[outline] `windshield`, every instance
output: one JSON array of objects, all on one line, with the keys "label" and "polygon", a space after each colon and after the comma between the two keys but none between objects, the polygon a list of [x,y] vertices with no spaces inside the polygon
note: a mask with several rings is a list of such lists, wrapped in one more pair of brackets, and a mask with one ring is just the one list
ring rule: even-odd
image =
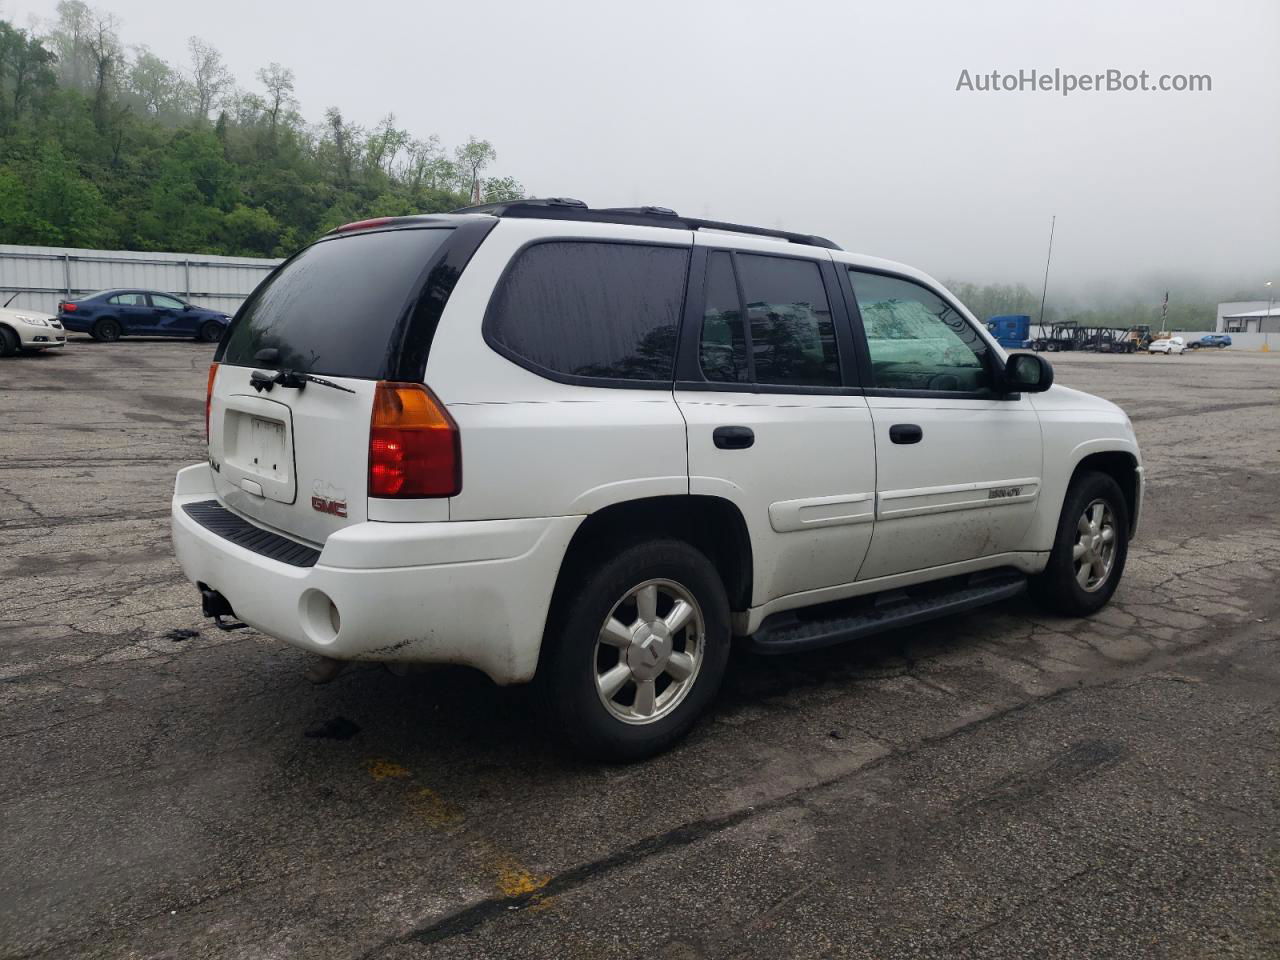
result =
[{"label": "windshield", "polygon": [[[339,236],[316,243],[285,264],[254,291],[230,330],[221,362],[234,365],[274,367],[302,372],[371,379],[384,377],[395,334],[412,307],[425,270],[452,230],[446,228],[395,230]],[[270,363],[254,360],[261,349],[277,349],[278,357]]]}]

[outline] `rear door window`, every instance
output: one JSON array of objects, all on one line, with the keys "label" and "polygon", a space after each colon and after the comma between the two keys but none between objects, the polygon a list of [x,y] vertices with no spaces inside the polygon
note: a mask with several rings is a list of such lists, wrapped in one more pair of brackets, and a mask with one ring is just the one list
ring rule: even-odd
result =
[{"label": "rear door window", "polygon": [[708,380],[719,382],[750,382],[747,344],[738,288],[731,255],[726,252],[713,252],[708,259],[705,301],[700,346],[700,360],[703,373]]},{"label": "rear door window", "polygon": [[703,374],[709,381],[754,383],[764,385],[839,387],[842,383],[833,317],[818,263],[800,258],[714,252],[709,256],[703,324],[699,350]]},{"label": "rear door window", "polygon": [[580,241],[555,241],[533,244],[516,256],[489,305],[485,323],[486,338],[502,353],[541,374],[608,380],[672,382],[677,328],[683,301],[689,253],[687,248],[631,243]]},{"label": "rear door window", "polygon": [[114,305],[129,306],[146,306],[145,296],[140,293],[124,293],[109,297],[108,302]]},{"label": "rear door window", "polygon": [[[397,335],[411,312],[430,262],[453,231],[448,228],[390,230],[333,237],[310,246],[258,286],[234,322],[221,361],[229,364],[272,367],[355,378],[380,379],[386,374],[397,346]],[[278,351],[278,359],[268,365],[254,360],[257,354],[269,347]]]}]

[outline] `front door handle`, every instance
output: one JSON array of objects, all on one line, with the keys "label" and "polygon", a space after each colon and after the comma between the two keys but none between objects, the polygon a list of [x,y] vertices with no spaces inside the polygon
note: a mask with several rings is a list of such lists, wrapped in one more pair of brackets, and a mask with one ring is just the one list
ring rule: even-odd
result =
[{"label": "front door handle", "polygon": [[922,428],[915,424],[897,424],[890,427],[889,436],[891,441],[896,444],[912,444],[920,442],[923,436]]},{"label": "front door handle", "polygon": [[743,449],[750,448],[754,443],[754,433],[750,428],[742,426],[720,426],[713,431],[713,441],[716,447],[722,449]]}]

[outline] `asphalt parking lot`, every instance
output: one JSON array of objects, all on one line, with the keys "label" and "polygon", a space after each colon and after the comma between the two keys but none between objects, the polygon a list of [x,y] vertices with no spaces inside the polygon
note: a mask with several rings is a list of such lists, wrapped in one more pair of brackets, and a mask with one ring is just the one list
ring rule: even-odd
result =
[{"label": "asphalt parking lot", "polygon": [[[364,665],[319,688],[305,681],[306,655],[250,631],[222,633],[206,623],[170,552],[167,505],[175,470],[203,456],[203,390],[212,347],[184,342],[75,342],[62,355],[0,360],[0,957],[344,958],[475,957],[1278,957],[1280,942],[1280,355],[1213,350],[1179,357],[1055,355],[1058,380],[1121,402],[1135,422],[1150,476],[1145,516],[1115,603],[1089,622],[1046,617],[1023,600],[851,646],[783,660],[735,654],[720,705],[681,747],[641,766],[594,768],[566,759],[530,719],[529,696],[458,669],[402,676]],[[320,736],[337,717],[349,722],[346,739]]]}]

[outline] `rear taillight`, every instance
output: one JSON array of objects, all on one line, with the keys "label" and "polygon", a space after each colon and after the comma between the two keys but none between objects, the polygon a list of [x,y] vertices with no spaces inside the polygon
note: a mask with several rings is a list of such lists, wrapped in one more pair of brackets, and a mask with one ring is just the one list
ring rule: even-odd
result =
[{"label": "rear taillight", "polygon": [[219,364],[215,362],[210,365],[208,374],[205,407],[205,428],[206,444],[209,439],[211,401]]},{"label": "rear taillight", "polygon": [[369,497],[417,498],[454,496],[461,491],[461,459],[460,436],[456,423],[435,396],[423,384],[383,382],[376,385],[371,423],[369,451]]},{"label": "rear taillight", "polygon": [[63,312],[73,312],[77,310],[77,305],[69,302],[63,302],[59,304],[59,310]]}]

